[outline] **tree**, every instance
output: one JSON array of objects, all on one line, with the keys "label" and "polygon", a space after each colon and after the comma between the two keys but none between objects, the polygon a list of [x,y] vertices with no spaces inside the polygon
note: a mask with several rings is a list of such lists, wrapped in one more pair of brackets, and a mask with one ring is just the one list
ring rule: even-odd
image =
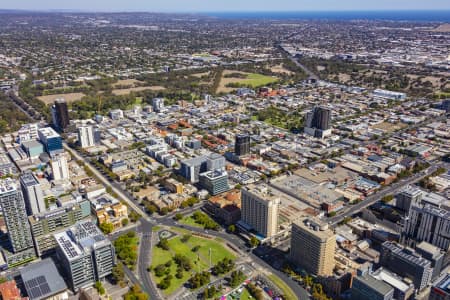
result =
[{"label": "tree", "polygon": [[174,219],[177,221],[181,221],[179,220],[183,219],[183,215],[181,213],[177,213],[174,217]]},{"label": "tree", "polygon": [[125,277],[124,268],[123,270],[123,265],[120,261],[113,267],[112,271],[112,275],[113,279],[116,283],[120,283],[124,281]]},{"label": "tree", "polygon": [[123,227],[127,226],[129,222],[128,218],[123,218],[125,219],[122,219],[121,223]]},{"label": "tree", "polygon": [[114,227],[112,223],[106,222],[102,222],[104,223],[101,223],[99,227],[104,234],[110,234],[114,229]]},{"label": "tree", "polygon": [[158,242],[157,247],[158,247],[164,250],[168,251],[169,249],[169,247],[168,240],[164,238],[163,238]]},{"label": "tree", "polygon": [[388,195],[384,196],[381,200],[383,203],[387,203],[391,202],[394,198],[394,196],[392,195]]},{"label": "tree", "polygon": [[137,285],[133,285],[128,292],[124,295],[123,299],[126,300],[147,300],[149,299],[148,295],[143,292],[142,291],[139,286],[139,285],[135,284]]},{"label": "tree", "polygon": [[94,286],[96,290],[97,290],[100,295],[104,295],[105,294],[105,290],[101,282],[99,281],[97,281]]},{"label": "tree", "polygon": [[235,233],[236,229],[236,226],[232,224],[228,226],[228,231],[231,233]]},{"label": "tree", "polygon": [[252,236],[249,242],[251,247],[254,248],[258,246],[260,242],[259,241],[256,237]]}]

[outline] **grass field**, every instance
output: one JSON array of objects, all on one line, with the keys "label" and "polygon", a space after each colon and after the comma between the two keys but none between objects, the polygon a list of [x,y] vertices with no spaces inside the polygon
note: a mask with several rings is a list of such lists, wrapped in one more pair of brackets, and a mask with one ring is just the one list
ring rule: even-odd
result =
[{"label": "grass field", "polygon": [[[253,88],[264,86],[278,81],[278,78],[254,73],[248,73],[237,71],[229,70],[225,70],[222,75],[219,86],[217,90],[218,93],[223,92],[227,93],[236,90],[236,88],[228,87],[226,85],[234,83],[244,86],[249,86]],[[238,73],[246,76],[246,78],[233,78],[235,77],[228,78],[224,76],[234,73]]]},{"label": "grass field", "polygon": [[41,96],[37,97],[40,101],[44,102],[46,105],[53,104],[56,99],[61,98],[65,99],[68,103],[80,100],[82,100],[80,99],[86,95],[82,93],[68,93],[66,94],[60,94]]},{"label": "grass field", "polygon": [[[195,221],[192,217],[192,215],[188,215],[190,216],[184,217],[181,221],[180,219],[179,223],[194,227],[200,228],[204,228],[204,226],[195,222]],[[209,219],[212,221],[213,221],[210,217]]]},{"label": "grass field", "polygon": [[250,294],[248,290],[245,288],[242,293],[240,297],[240,300],[249,300],[254,299]]},{"label": "grass field", "polygon": [[[180,287],[190,278],[192,272],[196,272],[206,270],[209,268],[209,249],[211,248],[212,257],[211,261],[213,265],[219,261],[226,257],[235,259],[235,256],[223,246],[215,240],[210,240],[193,236],[185,243],[181,242],[181,237],[178,236],[168,241],[170,250],[167,251],[157,247],[154,247],[152,251],[152,267],[165,263],[171,260],[175,254],[181,254],[187,256],[193,264],[193,269],[189,272],[183,272],[183,277],[178,280],[175,276],[177,267],[173,262],[170,268],[170,273],[173,277],[170,287],[162,292],[166,295],[170,295]],[[164,278],[153,276],[154,280],[158,283]],[[198,252],[193,252],[191,249],[196,246],[200,246]]]},{"label": "grass field", "polygon": [[289,286],[277,276],[272,274],[268,276],[268,280],[269,278],[275,285],[281,289],[284,295],[284,299],[289,300],[297,300],[298,298]]}]

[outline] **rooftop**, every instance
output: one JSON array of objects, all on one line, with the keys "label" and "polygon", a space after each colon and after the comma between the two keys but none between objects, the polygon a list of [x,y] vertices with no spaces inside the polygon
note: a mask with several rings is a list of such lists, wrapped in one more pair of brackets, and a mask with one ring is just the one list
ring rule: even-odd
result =
[{"label": "rooftop", "polygon": [[334,232],[329,228],[328,224],[325,223],[315,218],[307,217],[294,222],[295,225],[301,228],[306,231],[310,234],[319,238],[323,241],[327,240],[332,237],[334,236]]}]

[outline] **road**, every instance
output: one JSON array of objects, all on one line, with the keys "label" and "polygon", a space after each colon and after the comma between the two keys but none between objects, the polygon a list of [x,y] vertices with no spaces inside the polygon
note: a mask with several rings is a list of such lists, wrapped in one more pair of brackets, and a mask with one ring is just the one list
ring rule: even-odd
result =
[{"label": "road", "polygon": [[448,164],[444,162],[439,162],[430,167],[425,171],[420,172],[406,179],[390,185],[387,187],[374,194],[369,196],[363,201],[355,205],[351,206],[342,212],[338,215],[327,219],[328,223],[332,225],[335,225],[343,220],[346,216],[351,216],[356,213],[380,200],[383,196],[394,194],[406,186],[406,185],[413,184],[419,181],[423,178],[429,175],[441,167],[446,167],[448,170]]},{"label": "road", "polygon": [[282,46],[278,44],[277,47],[284,53],[285,53],[290,60],[304,71],[308,76],[310,78],[314,79],[319,80],[319,77],[306,67],[302,64],[299,62],[297,58],[292,56],[281,47]]}]

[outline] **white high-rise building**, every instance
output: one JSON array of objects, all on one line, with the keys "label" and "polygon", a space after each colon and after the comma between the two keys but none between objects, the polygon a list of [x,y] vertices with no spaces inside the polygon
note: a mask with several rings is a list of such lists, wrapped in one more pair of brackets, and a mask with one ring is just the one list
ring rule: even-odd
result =
[{"label": "white high-rise building", "polygon": [[78,128],[78,140],[82,148],[86,148],[95,146],[95,142],[94,131],[93,126],[83,126]]},{"label": "white high-rise building", "polygon": [[54,180],[62,180],[69,179],[69,173],[68,164],[67,160],[65,156],[60,155],[51,161],[51,165],[53,177]]},{"label": "white high-rise building", "polygon": [[18,132],[18,141],[21,145],[24,142],[28,141],[37,140],[38,139],[38,135],[39,123],[29,123],[31,124],[26,124],[21,127]]},{"label": "white high-rise building", "polygon": [[162,98],[154,98],[152,101],[152,103],[153,111],[158,112],[160,112],[164,111],[164,99]]},{"label": "white high-rise building", "polygon": [[40,183],[32,173],[24,173],[20,178],[20,182],[24,199],[25,201],[27,213],[29,215],[33,215],[47,211],[46,210],[45,202],[44,197]]}]

